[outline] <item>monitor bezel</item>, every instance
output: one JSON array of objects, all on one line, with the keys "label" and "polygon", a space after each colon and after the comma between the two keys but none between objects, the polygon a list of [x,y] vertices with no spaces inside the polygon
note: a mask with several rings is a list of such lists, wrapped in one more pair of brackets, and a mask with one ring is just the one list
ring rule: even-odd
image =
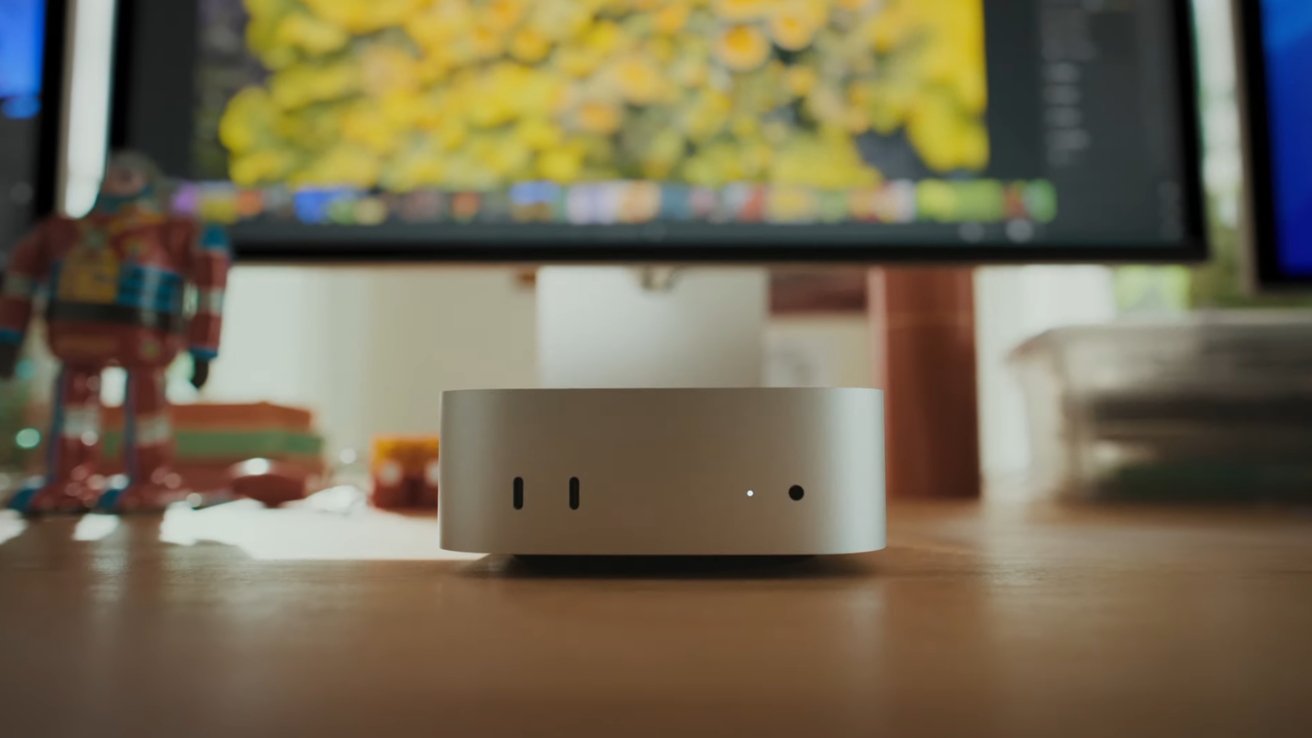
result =
[{"label": "monitor bezel", "polygon": [[32,217],[34,222],[56,213],[59,203],[58,190],[65,125],[64,115],[66,92],[66,55],[69,11],[69,0],[45,0],[44,16],[41,83],[41,103],[40,118],[37,129],[35,169],[32,173],[33,183]]},{"label": "monitor bezel", "polygon": [[[880,264],[968,264],[1076,263],[1174,264],[1203,262],[1210,256],[1202,171],[1202,137],[1199,99],[1200,77],[1197,61],[1192,3],[1188,0],[1170,0],[1177,62],[1183,82],[1176,91],[1181,119],[1180,141],[1184,155],[1183,167],[1185,236],[1176,245],[1121,243],[1101,246],[1043,243],[1020,245],[971,245],[954,242],[872,246],[765,244],[750,247],[703,242],[614,244],[603,247],[524,239],[517,244],[490,247],[484,239],[447,239],[440,245],[371,238],[367,248],[332,243],[242,236],[233,240],[237,258],[246,263],[324,263],[417,262],[567,264],[630,263],[693,264],[861,265]],[[140,0],[119,0],[111,100],[110,145],[123,146],[127,138],[125,111],[131,107],[131,31],[133,14],[139,11]]]}]

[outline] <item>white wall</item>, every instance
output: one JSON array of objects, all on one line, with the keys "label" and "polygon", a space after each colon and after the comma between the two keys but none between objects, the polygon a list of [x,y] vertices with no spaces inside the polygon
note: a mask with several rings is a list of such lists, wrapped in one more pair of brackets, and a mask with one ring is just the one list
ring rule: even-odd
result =
[{"label": "white wall", "polygon": [[[510,270],[424,267],[239,267],[232,274],[221,356],[203,398],[213,401],[274,401],[314,408],[332,449],[366,449],[370,438],[379,433],[431,433],[436,431],[442,390],[477,387],[531,387],[537,383],[534,291],[519,283]],[[1109,320],[1115,313],[1110,269],[1098,267],[1019,267],[980,269],[976,278],[982,453],[985,479],[1009,478],[1024,473],[1030,461],[1022,391],[1007,365],[1008,352],[1023,340],[1056,325]],[[766,379],[772,385],[868,386],[873,373],[869,324],[864,315],[823,314],[772,318],[767,331]],[[185,401],[192,396],[180,375],[172,388],[175,399]]]},{"label": "white wall", "polygon": [[976,271],[976,331],[983,475],[987,482],[996,482],[1013,479],[1027,472],[1030,464],[1029,433],[1026,421],[1023,389],[1008,367],[1008,357],[1012,349],[1026,339],[1051,328],[1063,325],[1101,322],[1115,317],[1115,300],[1112,271],[1107,267],[1031,266],[981,269]]},{"label": "white wall", "polygon": [[771,319],[766,334],[766,384],[773,386],[815,386],[870,387],[873,378],[870,324],[865,314],[834,313],[778,316]]},{"label": "white wall", "polygon": [[[374,434],[435,432],[442,390],[476,387],[529,387],[537,383],[534,291],[519,283],[510,270],[424,267],[238,267],[231,275],[221,354],[202,398],[211,401],[274,401],[313,408],[332,449],[363,449]],[[868,323],[864,315],[833,314],[783,317],[772,320],[766,336],[768,382],[774,384],[869,386],[871,359]],[[170,389],[177,402],[197,397],[185,385],[185,372],[177,376]]]},{"label": "white wall", "polygon": [[[366,449],[370,438],[381,433],[436,433],[441,391],[483,386],[514,387],[533,386],[536,380],[533,292],[519,285],[510,270],[415,267],[325,268],[293,267],[239,267],[232,272],[221,354],[203,398],[212,401],[271,401],[313,408],[331,449]],[[186,400],[187,390],[174,382],[175,399]]]}]

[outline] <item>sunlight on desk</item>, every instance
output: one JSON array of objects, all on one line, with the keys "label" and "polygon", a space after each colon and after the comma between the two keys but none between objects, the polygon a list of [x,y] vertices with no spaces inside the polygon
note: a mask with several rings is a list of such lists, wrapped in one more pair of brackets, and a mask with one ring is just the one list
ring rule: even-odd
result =
[{"label": "sunlight on desk", "polygon": [[166,512],[160,526],[160,541],[174,545],[191,546],[206,543],[217,543],[235,547],[254,560],[476,560],[480,555],[450,553],[441,550],[437,520],[431,513],[404,515],[363,508],[347,514],[336,514],[296,508],[270,510],[255,501],[238,501],[206,509],[175,508]]},{"label": "sunlight on desk", "polygon": [[120,519],[117,515],[94,514],[87,514],[79,519],[74,529],[73,538],[76,541],[86,542],[99,541],[113,533],[120,526]]},{"label": "sunlight on desk", "polygon": [[27,527],[27,523],[18,513],[8,510],[0,511],[0,545],[22,534]]}]

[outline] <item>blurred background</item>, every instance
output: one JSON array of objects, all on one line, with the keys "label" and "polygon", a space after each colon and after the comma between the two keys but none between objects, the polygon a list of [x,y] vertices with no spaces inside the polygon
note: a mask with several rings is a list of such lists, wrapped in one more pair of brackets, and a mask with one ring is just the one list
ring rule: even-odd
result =
[{"label": "blurred background", "polygon": [[[1272,489],[1312,489],[1301,456],[1310,437],[1291,430],[1310,417],[1296,412],[1307,397],[1307,299],[1256,293],[1243,225],[1244,165],[1234,22],[1228,0],[1193,0],[1210,261],[1197,266],[1005,265],[971,269],[979,469],[985,494],[1031,497],[1152,496],[1163,480],[1237,478],[1256,466],[1271,473]],[[222,354],[203,393],[190,388],[185,357],[173,371],[169,394],[177,404],[272,405],[309,411],[294,432],[312,438],[300,452],[318,457],[328,472],[367,467],[375,438],[435,435],[442,391],[478,387],[532,387],[542,384],[539,275],[532,263],[474,264],[239,261],[230,278]],[[488,116],[519,114],[497,109],[523,81],[507,77],[505,90],[481,88],[449,60],[441,69],[409,70],[382,45],[344,53],[338,28],[379,23],[409,6],[398,0],[359,4],[362,14],[316,23],[334,4],[305,1],[297,26],[271,30],[289,3],[198,2],[207,30],[199,40],[205,65],[194,83],[197,132],[180,145],[197,181],[227,176],[243,187],[284,180],[308,186],[449,183],[471,186],[523,179],[527,159],[509,140],[468,141],[463,159],[412,151],[371,157],[343,149],[318,159],[305,154],[311,121],[338,116],[364,140],[390,134],[372,116],[389,110],[336,109],[321,101],[307,120],[278,119],[277,99],[314,95],[354,74],[373,74],[403,87],[406,74],[446,75],[441,106],[473,106]],[[865,266],[802,266],[771,268],[759,375],[771,386],[883,386],[888,359],[878,273]],[[982,170],[990,157],[983,118],[982,58],[970,58],[983,15],[973,20],[953,15],[940,63],[955,69],[951,118],[865,139],[886,171],[874,172],[808,127],[824,110],[803,105],[764,145],[795,149],[802,165],[776,161],[768,177],[775,183],[808,185],[806,161],[825,160],[837,186],[859,186],[876,178]],[[52,204],[76,215],[91,206],[106,149],[149,128],[149,99],[118,110],[110,84],[125,85],[148,71],[106,73],[125,56],[113,42],[115,3],[81,0],[60,13],[71,50],[59,71],[66,98],[63,146]],[[558,158],[533,160],[565,182],[600,166],[670,176],[714,188],[743,175],[727,164],[751,157],[714,139],[680,146],[678,162],[621,141],[599,156],[591,138],[557,140]],[[0,397],[0,457],[16,476],[30,470],[41,442],[54,367],[40,340],[28,339],[23,369]],[[18,78],[41,79],[17,61],[40,56],[8,37],[0,47],[4,174],[32,170],[42,110],[38,90],[23,90]],[[1251,411],[1250,430],[1273,422],[1283,457],[1226,458],[1205,469],[1198,462],[1234,440],[1235,426],[1222,421]],[[581,98],[575,111],[581,132],[630,130],[658,139],[665,123],[657,116],[611,119],[627,110]],[[1251,382],[1272,384],[1272,377],[1290,377],[1283,418],[1206,392],[1228,377],[1252,400]],[[36,185],[4,180],[9,199],[0,237],[12,244],[32,213]],[[808,84],[806,69],[776,40],[780,63],[758,67],[762,89]],[[705,53],[752,68],[756,39],[724,38]],[[38,27],[44,3],[5,2],[5,28]],[[624,72],[627,96],[655,95],[657,72],[636,63]],[[524,33],[507,54],[540,59],[547,41]],[[677,4],[652,3],[652,23],[689,23]],[[810,30],[804,16],[779,30],[847,44],[840,33]],[[749,121],[729,138],[738,146],[768,135]],[[120,404],[122,383],[110,370],[105,400]],[[446,32],[436,20],[424,32],[440,47]],[[225,201],[214,197],[197,207],[213,218]],[[130,3],[139,19],[165,4]],[[713,4],[726,12],[751,12],[745,2]],[[491,3],[486,13],[511,12],[512,4]],[[516,136],[555,135],[526,127]],[[583,48],[570,63],[590,64]],[[880,130],[878,116],[859,124]]]}]

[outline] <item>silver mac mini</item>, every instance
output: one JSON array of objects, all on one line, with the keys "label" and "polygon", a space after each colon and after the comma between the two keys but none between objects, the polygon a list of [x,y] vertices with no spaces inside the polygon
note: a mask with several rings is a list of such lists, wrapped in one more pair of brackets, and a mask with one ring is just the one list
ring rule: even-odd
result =
[{"label": "silver mac mini", "polygon": [[453,551],[524,555],[735,555],[785,556],[869,552],[885,547],[883,397],[877,389],[666,389],[488,390],[447,392],[443,395],[440,523],[442,547]]}]

